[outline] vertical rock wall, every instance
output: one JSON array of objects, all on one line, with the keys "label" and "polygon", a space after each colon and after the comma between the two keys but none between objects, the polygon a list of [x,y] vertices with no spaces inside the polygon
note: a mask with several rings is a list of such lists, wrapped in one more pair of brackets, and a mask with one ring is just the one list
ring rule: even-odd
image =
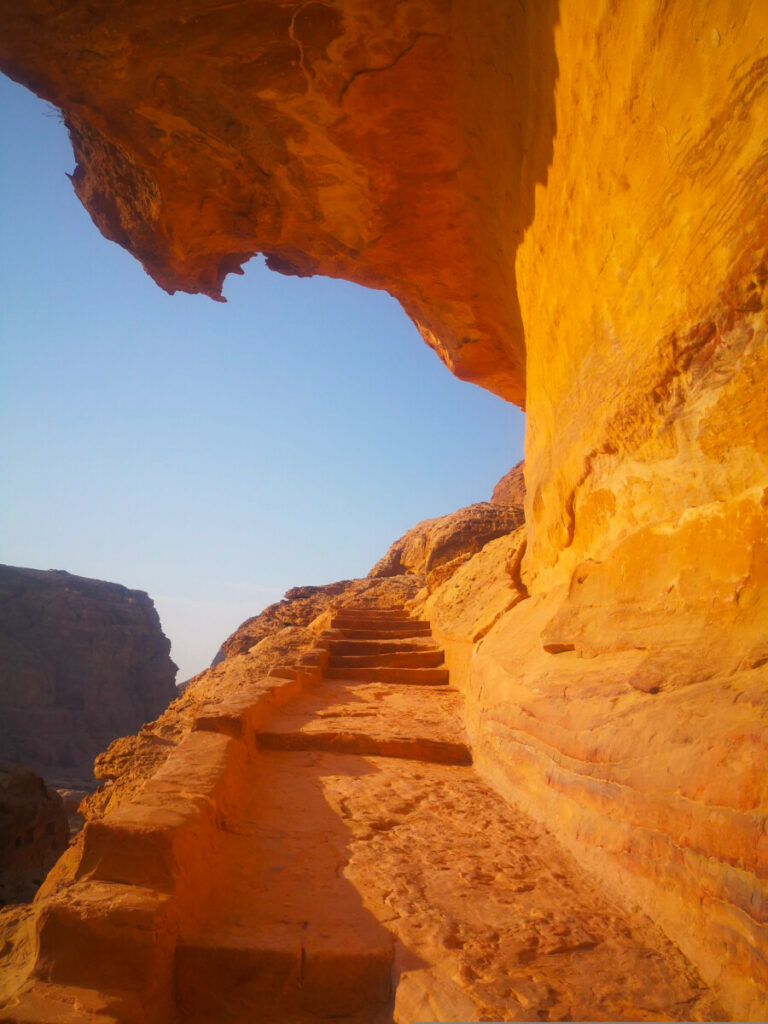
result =
[{"label": "vertical rock wall", "polygon": [[162,632],[155,608],[147,594],[115,584],[74,576],[67,573],[0,566],[0,746],[4,762],[27,764],[52,780],[90,780],[94,758],[117,736],[135,732],[142,724],[155,718],[176,694],[174,683],[176,668],[170,658],[170,643]]}]

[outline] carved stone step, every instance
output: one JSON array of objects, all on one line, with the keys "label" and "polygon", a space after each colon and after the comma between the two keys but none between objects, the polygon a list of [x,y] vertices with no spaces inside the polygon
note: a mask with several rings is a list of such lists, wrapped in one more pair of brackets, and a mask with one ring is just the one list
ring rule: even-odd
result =
[{"label": "carved stone step", "polygon": [[412,668],[376,667],[374,668],[335,668],[328,671],[328,677],[336,679],[408,684],[412,685],[443,686],[448,685],[449,677],[448,668]]},{"label": "carved stone step", "polygon": [[321,637],[328,639],[355,639],[359,640],[372,639],[395,639],[400,638],[405,639],[417,636],[431,636],[431,629],[428,624],[416,624],[400,626],[396,629],[350,628],[326,630]]},{"label": "carved stone step", "polygon": [[444,659],[444,654],[442,650],[437,649],[429,651],[412,651],[378,652],[364,655],[350,654],[333,654],[330,658],[327,666],[328,674],[333,675],[337,668],[368,668],[372,667],[427,668],[442,666]]}]

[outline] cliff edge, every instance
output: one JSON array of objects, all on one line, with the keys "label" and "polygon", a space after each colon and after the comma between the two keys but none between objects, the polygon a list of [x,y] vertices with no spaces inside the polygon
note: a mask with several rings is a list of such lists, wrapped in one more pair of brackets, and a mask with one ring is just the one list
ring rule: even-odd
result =
[{"label": "cliff edge", "polygon": [[134,731],[157,716],[176,695],[174,683],[176,668],[170,658],[170,643],[163,634],[155,607],[147,594],[117,584],[83,578],[64,572],[0,566],[0,745],[4,762],[27,765],[50,780],[77,782],[91,779],[93,760],[115,737]]}]

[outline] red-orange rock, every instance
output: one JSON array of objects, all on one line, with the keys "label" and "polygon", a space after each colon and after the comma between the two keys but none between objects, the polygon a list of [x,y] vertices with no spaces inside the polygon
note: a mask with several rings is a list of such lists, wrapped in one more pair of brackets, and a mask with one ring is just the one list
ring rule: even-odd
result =
[{"label": "red-orange rock", "polygon": [[448,515],[423,521],[399,538],[369,573],[369,578],[378,579],[416,573],[425,575],[427,586],[430,590],[451,576],[466,560],[479,551],[491,540],[510,533],[519,527],[523,520],[523,511],[521,506],[493,505],[489,503],[478,503]]},{"label": "red-orange rock", "polygon": [[297,587],[290,589],[282,600],[269,606],[258,615],[245,621],[223,644],[213,663],[215,665],[225,658],[237,653],[244,653],[261,640],[282,628],[293,626],[307,626],[321,614],[348,604],[362,605],[373,604],[379,607],[400,606],[414,596],[423,580],[412,576],[399,575],[385,580],[345,580],[326,585]]},{"label": "red-orange rock", "polygon": [[491,504],[507,504],[519,506],[524,506],[526,494],[524,471],[524,461],[520,461],[500,480],[494,488],[491,499]]}]

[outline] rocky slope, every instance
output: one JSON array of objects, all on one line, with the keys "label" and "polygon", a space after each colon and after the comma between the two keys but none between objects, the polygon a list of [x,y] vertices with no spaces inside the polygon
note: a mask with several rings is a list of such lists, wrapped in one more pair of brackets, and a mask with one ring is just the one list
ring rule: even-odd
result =
[{"label": "rocky slope", "polygon": [[4,762],[27,764],[49,779],[74,782],[91,779],[93,759],[117,736],[132,732],[157,715],[175,695],[174,681],[176,669],[169,656],[170,643],[162,633],[156,611],[147,594],[120,585],[82,578],[59,571],[46,571],[0,566],[0,746]]},{"label": "rocky slope", "polygon": [[768,1012],[766,624],[768,620],[768,460],[765,303],[768,280],[768,7],[758,0],[678,1],[549,0],[534,4],[431,0],[204,4],[201,0],[105,5],[35,0],[0,13],[0,66],[64,110],[78,161],[73,185],[103,233],[132,251],[162,286],[219,294],[223,277],[258,250],[281,272],[341,276],[392,291],[452,372],[526,405],[526,544],[495,539],[425,599],[463,690],[477,764],[511,799],[557,827],[559,839],[626,902],[639,902],[696,964],[735,1016],[759,1019]]}]

